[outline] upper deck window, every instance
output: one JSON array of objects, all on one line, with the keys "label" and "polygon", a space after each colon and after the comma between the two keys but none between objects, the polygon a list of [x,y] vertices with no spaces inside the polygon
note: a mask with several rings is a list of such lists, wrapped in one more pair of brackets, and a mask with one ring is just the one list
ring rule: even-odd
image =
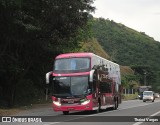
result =
[{"label": "upper deck window", "polygon": [[82,58],[69,58],[57,59],[55,62],[54,68],[54,72],[59,73],[70,73],[81,72],[85,72],[90,70],[90,58],[84,58],[80,57]]}]

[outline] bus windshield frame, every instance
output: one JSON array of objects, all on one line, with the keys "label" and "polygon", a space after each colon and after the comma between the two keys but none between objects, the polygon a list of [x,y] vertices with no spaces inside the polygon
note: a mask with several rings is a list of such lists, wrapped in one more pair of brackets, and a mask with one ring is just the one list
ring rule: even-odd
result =
[{"label": "bus windshield frame", "polygon": [[68,77],[62,76],[57,76],[53,78],[52,87],[52,95],[56,97],[80,97],[85,96],[91,93],[91,88],[92,88],[89,81],[89,76],[87,75],[83,76],[66,76]]},{"label": "bus windshield frame", "polygon": [[90,71],[91,67],[91,58],[87,57],[73,57],[71,58],[64,58],[56,59],[54,65],[54,70],[53,68],[54,73],[73,73],[86,72]]}]

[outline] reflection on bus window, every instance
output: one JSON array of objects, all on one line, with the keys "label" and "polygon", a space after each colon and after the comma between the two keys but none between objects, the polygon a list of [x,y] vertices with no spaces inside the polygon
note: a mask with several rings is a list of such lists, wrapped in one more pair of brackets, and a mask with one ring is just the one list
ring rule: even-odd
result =
[{"label": "reflection on bus window", "polygon": [[65,59],[57,59],[55,62],[54,69],[55,73],[56,71],[59,72],[76,72],[89,71],[90,67],[90,59],[88,58],[69,58]]},{"label": "reflection on bus window", "polygon": [[68,97],[72,95],[72,96],[81,95],[86,95],[90,93],[89,90],[91,90],[90,86],[91,87],[90,85],[89,87],[89,83],[88,76],[75,76],[77,77],[71,76],[73,77],[54,77],[52,85],[52,93],[53,95],[62,96],[62,95],[64,96],[68,96]]}]

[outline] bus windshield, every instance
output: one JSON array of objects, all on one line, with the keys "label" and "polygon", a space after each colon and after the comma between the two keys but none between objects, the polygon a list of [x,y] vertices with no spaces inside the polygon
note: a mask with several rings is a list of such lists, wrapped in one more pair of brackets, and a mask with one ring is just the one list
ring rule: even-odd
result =
[{"label": "bus windshield", "polygon": [[58,59],[55,61],[54,68],[54,72],[57,73],[70,73],[81,72],[85,72],[90,70],[90,58],[64,58],[62,59]]},{"label": "bus windshield", "polygon": [[55,95],[57,97],[67,97],[78,96],[90,94],[88,93],[91,87],[89,87],[89,83],[88,76],[75,76],[77,77],[73,76],[75,77],[55,77],[53,78],[52,91],[52,95]]}]

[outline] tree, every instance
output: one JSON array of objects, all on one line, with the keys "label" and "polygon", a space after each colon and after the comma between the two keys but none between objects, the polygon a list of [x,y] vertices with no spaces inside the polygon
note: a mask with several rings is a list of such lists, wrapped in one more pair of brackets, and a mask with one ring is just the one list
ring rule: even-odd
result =
[{"label": "tree", "polygon": [[[37,90],[42,89],[44,80],[45,73],[50,69],[52,65],[51,63],[53,57],[60,53],[63,53],[66,47],[70,45],[78,46],[79,41],[73,41],[72,39],[76,38],[79,33],[79,31],[84,29],[88,21],[88,17],[90,12],[94,11],[94,7],[91,6],[94,0],[0,0],[0,35],[1,33],[0,52],[0,88],[2,96],[1,97],[6,106],[13,106],[15,101],[15,100],[27,98],[29,95],[25,96],[25,89],[30,89],[29,93],[33,97],[38,93]],[[0,101],[0,105],[2,104]]]},{"label": "tree", "polygon": [[123,87],[128,88],[136,88],[138,85],[139,81],[139,77],[138,77],[135,75],[122,75],[122,81],[121,79],[122,85]]},{"label": "tree", "polygon": [[134,73],[140,77],[139,81],[141,84],[142,85],[151,85],[153,87],[156,80],[156,76],[152,70],[151,67],[147,66],[137,65],[132,66],[130,67],[136,72]]}]

